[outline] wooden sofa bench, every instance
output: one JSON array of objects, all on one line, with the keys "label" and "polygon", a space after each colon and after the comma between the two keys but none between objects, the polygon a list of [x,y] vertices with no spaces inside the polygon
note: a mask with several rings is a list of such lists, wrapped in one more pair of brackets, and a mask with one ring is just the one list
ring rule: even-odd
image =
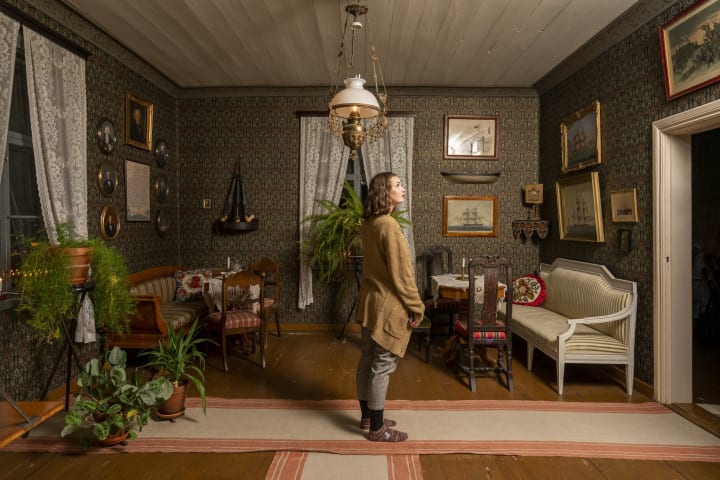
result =
[{"label": "wooden sofa bench", "polygon": [[547,297],[542,307],[513,305],[511,329],[513,334],[521,337],[527,341],[528,370],[532,370],[533,352],[537,348],[555,360],[557,364],[558,393],[562,395],[565,364],[612,364],[625,365],[627,394],[632,395],[634,367],[634,344],[637,302],[637,286],[635,282],[615,278],[604,266],[565,259],[557,259],[552,265],[542,264],[540,274],[545,283]]},{"label": "wooden sofa bench", "polygon": [[179,270],[188,270],[183,267],[175,266],[162,266],[144,270],[129,275],[131,290],[137,302],[137,312],[130,320],[129,331],[126,335],[108,334],[105,340],[107,349],[116,346],[127,349],[138,349],[157,347],[158,341],[166,337],[168,333],[168,328],[179,329],[189,328],[196,319],[205,317],[208,313],[207,303],[203,300],[180,302],[175,300],[176,290],[175,272]]}]

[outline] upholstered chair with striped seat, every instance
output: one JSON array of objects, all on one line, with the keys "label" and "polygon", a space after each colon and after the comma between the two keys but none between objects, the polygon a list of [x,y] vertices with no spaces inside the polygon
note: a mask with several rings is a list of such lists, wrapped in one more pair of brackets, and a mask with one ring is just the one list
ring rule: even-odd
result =
[{"label": "upholstered chair with striped seat", "polygon": [[[222,303],[222,309],[208,315],[206,322],[208,331],[219,336],[222,350],[224,371],[228,372],[227,349],[228,339],[233,336],[242,335],[248,335],[254,352],[256,343],[260,344],[260,366],[265,369],[266,322],[265,311],[262,305],[262,300],[265,294],[263,277],[248,270],[230,274],[223,278]],[[254,338],[258,335],[259,339]]]},{"label": "upholstered chair with striped seat", "polygon": [[[495,372],[501,382],[501,374],[505,375],[507,389],[513,391],[511,321],[512,315],[512,266],[507,258],[494,255],[483,255],[471,260],[468,267],[469,285],[467,304],[453,326],[459,339],[455,345],[458,350],[457,373],[464,372],[468,377],[468,381],[471,391],[476,392],[476,372]],[[498,350],[497,361],[488,359],[485,349],[490,347]],[[498,295],[498,282],[506,285],[504,295]]]},{"label": "upholstered chair with striped seat", "polygon": [[250,264],[250,270],[255,273],[263,276],[266,289],[266,296],[263,300],[263,306],[267,319],[273,316],[275,321],[277,336],[281,335],[279,320],[280,286],[280,263],[267,258],[263,258]]}]

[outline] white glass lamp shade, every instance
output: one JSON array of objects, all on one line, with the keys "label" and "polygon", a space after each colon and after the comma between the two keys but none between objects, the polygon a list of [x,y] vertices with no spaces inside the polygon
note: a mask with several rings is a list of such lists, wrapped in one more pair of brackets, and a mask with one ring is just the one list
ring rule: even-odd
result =
[{"label": "white glass lamp shade", "polygon": [[364,89],[365,80],[359,76],[356,77],[344,79],[345,88],[336,94],[330,102],[330,108],[334,110],[337,116],[343,118],[349,118],[352,112],[358,113],[360,118],[369,118],[376,117],[380,112],[380,107],[377,98],[369,91]]}]

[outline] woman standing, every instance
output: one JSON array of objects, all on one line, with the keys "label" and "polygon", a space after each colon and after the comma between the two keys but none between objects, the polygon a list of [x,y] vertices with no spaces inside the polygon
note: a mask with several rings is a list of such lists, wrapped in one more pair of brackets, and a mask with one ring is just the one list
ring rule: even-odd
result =
[{"label": "woman standing", "polygon": [[413,329],[423,318],[424,306],[417,289],[407,243],[399,224],[390,214],[396,207],[404,202],[405,190],[397,176],[389,172],[377,174],[371,181],[364,207],[364,220],[361,232],[364,260],[361,286],[357,306],[356,321],[362,325],[362,340],[361,355],[356,374],[358,397],[361,409],[361,428],[369,430],[368,439],[372,441],[401,442],[408,438],[406,433],[393,429],[395,422],[384,418],[384,403],[391,373],[396,369],[398,358],[404,356]]}]

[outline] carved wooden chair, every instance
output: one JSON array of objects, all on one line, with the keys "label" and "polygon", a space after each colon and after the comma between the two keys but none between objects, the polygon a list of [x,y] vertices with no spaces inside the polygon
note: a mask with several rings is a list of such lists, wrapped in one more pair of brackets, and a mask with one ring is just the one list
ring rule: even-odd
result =
[{"label": "carved wooden chair", "polygon": [[447,298],[441,298],[433,299],[431,277],[437,275],[452,273],[453,266],[451,249],[445,245],[429,245],[423,251],[421,256],[422,272],[422,291],[425,307],[425,314],[433,324],[439,324],[438,318],[443,316],[446,320],[446,324],[448,329],[448,336],[452,335],[453,318],[460,310],[461,303],[457,299]]},{"label": "carved wooden chair", "polygon": [[268,321],[272,315],[275,321],[277,336],[281,336],[279,320],[280,284],[280,263],[267,258],[263,258],[250,264],[250,270],[255,273],[263,276],[267,295],[267,287],[271,287],[272,291],[272,296],[266,296],[263,300],[263,305]]},{"label": "carved wooden chair", "polygon": [[[455,322],[455,330],[460,340],[456,344],[458,355],[456,366],[456,373],[463,372],[468,374],[470,391],[476,392],[475,372],[495,371],[500,381],[502,373],[506,376],[506,387],[513,392],[511,319],[512,315],[512,266],[507,258],[494,255],[483,255],[470,261],[468,269],[469,282],[468,299],[462,314]],[[497,362],[489,360],[482,349],[490,347],[498,350]],[[498,293],[498,281],[506,285],[504,296]],[[482,275],[482,284],[478,284],[478,279]],[[481,356],[485,361],[481,362]]]},{"label": "carved wooden chair", "polygon": [[222,310],[209,314],[206,320],[208,331],[219,336],[222,350],[224,371],[228,372],[227,351],[227,345],[229,337],[240,335],[246,335],[250,338],[253,354],[256,345],[255,334],[259,335],[260,355],[260,366],[265,369],[266,362],[265,358],[266,338],[267,331],[265,313],[262,303],[265,294],[263,277],[248,270],[230,274],[223,278],[222,301]]}]

